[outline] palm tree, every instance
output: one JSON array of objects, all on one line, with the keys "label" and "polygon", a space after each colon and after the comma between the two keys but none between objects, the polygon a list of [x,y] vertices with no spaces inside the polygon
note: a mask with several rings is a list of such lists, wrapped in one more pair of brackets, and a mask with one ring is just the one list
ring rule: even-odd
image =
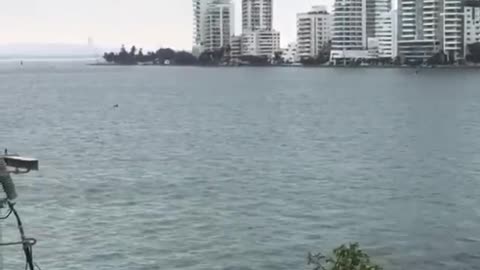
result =
[{"label": "palm tree", "polygon": [[132,46],[131,50],[130,51],[130,55],[131,57],[135,57],[136,53],[137,50],[135,46]]}]

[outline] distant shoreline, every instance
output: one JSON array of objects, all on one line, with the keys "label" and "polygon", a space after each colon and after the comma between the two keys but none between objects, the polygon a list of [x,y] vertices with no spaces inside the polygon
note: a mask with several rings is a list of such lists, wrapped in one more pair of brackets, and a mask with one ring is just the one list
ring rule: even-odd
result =
[{"label": "distant shoreline", "polygon": [[0,56],[0,62],[22,62],[26,63],[31,62],[89,62],[94,61],[98,58],[90,57],[74,57],[76,56],[68,57],[49,57],[37,56],[39,57],[32,56],[26,57],[18,56],[14,56],[8,57]]},{"label": "distant shoreline", "polygon": [[345,66],[323,65],[235,65],[177,65],[173,64],[167,65],[141,64],[132,65],[128,65],[105,63],[89,63],[86,65],[93,66],[124,66],[135,67],[187,67],[210,68],[250,68],[254,67],[259,68],[259,67],[264,68],[311,68],[350,69],[420,69],[424,70],[437,69],[480,69],[480,65],[464,65],[460,66],[450,65],[439,65],[432,67],[399,66],[374,66],[376,65],[368,66]]}]

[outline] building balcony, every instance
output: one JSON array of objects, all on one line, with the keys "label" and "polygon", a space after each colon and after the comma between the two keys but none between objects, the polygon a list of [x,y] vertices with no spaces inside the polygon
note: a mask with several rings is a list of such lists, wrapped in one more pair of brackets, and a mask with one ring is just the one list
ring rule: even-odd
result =
[{"label": "building balcony", "polygon": [[460,46],[454,47],[445,46],[444,50],[447,51],[458,51],[463,50],[463,47],[458,47]]},{"label": "building balcony", "polygon": [[463,44],[445,44],[444,47],[445,50],[459,50],[463,48]]}]

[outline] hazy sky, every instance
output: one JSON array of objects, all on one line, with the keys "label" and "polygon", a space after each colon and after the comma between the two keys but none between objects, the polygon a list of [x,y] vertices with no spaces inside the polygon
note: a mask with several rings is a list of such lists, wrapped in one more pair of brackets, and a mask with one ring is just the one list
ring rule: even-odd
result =
[{"label": "hazy sky", "polygon": [[[129,45],[136,44],[141,47],[150,48],[165,47],[169,46],[179,49],[191,49],[192,43],[192,0],[43,0],[3,0],[0,6],[0,44],[17,43],[67,43],[86,44],[89,36],[93,38],[97,46],[104,47],[117,47],[123,44]],[[295,40],[296,24],[296,13],[309,10],[312,5],[324,4],[330,7],[334,0],[274,0],[274,27],[281,32],[281,37],[283,45]],[[241,0],[234,0],[236,8],[236,22],[237,33],[241,32]]]}]

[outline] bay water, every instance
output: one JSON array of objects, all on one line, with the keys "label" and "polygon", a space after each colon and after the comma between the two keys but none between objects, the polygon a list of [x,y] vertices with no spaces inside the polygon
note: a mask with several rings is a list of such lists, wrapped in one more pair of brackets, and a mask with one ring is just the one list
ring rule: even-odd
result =
[{"label": "bay water", "polygon": [[[50,270],[215,269],[221,270],[288,269],[306,269],[307,252],[328,252],[342,243],[357,242],[385,269],[479,269],[480,257],[480,73],[476,70],[423,70],[418,74],[409,69],[224,68],[170,67],[111,67],[89,66],[83,63],[27,62],[23,66],[13,63],[0,63],[0,147],[40,159],[41,171],[14,177],[18,192],[17,208],[23,217],[27,234],[38,239],[34,255],[41,268]],[[5,269],[23,269],[23,256],[20,247],[1,248]],[[12,219],[1,222],[3,241],[19,239],[15,224]]]}]

